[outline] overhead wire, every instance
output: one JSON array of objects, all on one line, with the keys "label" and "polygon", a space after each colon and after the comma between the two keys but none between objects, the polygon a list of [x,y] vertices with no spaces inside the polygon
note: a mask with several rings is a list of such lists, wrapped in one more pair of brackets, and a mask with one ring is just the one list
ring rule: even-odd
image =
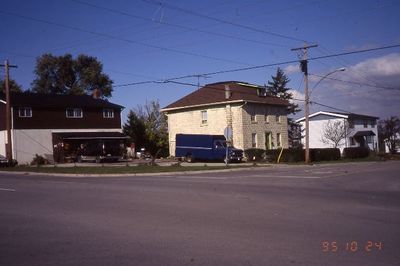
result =
[{"label": "overhead wire", "polygon": [[0,9],[0,13],[11,16],[17,17],[28,20],[34,21],[67,29],[86,33],[94,35],[101,36],[106,38],[125,42],[142,46],[163,51],[171,52],[185,55],[203,58],[211,60],[231,63],[243,65],[249,65],[249,64],[232,60],[210,56],[176,49],[161,46],[142,42],[120,37],[105,33],[89,30],[74,26],[71,26],[64,24],[33,17],[19,14],[12,12],[1,10]]},{"label": "overhead wire", "polygon": [[152,19],[145,17],[126,12],[94,4],[83,1],[77,0],[69,0],[71,1],[80,4],[88,6],[94,8],[107,11],[116,14],[124,16],[142,20],[154,23],[165,25],[171,27],[192,31],[198,32],[220,37],[238,40],[255,43],[265,45],[277,46],[282,47],[289,48],[289,45],[280,44],[276,43],[259,41],[231,35],[227,34],[214,32],[191,27],[173,23],[168,22],[160,20],[161,21],[156,21]]},{"label": "overhead wire", "polygon": [[162,6],[166,8],[176,10],[180,12],[211,20],[221,23],[248,30],[273,36],[291,40],[293,41],[302,42],[306,42],[306,40],[286,35],[260,29],[246,25],[240,24],[235,22],[229,21],[222,19],[213,17],[190,10],[185,9],[168,3],[156,1],[154,0],[141,0],[146,3],[158,6]]},{"label": "overhead wire", "polygon": [[[267,64],[255,66],[232,69],[224,70],[198,74],[192,74],[176,77],[165,79],[170,81],[175,80],[197,77],[199,75],[204,75],[208,76],[221,74],[238,72],[270,67],[283,65],[295,63],[299,63],[299,60],[291,60],[287,61],[279,62]],[[339,53],[328,55],[313,57],[309,58],[308,61],[312,61],[322,59],[335,57],[348,55],[361,53],[375,51],[395,48],[400,47],[400,44],[396,44],[394,45],[384,46],[373,48],[359,50],[348,52]],[[135,85],[137,82],[122,84],[116,85],[113,87],[118,87],[131,85]],[[153,81],[146,81],[145,82],[150,83]]]}]

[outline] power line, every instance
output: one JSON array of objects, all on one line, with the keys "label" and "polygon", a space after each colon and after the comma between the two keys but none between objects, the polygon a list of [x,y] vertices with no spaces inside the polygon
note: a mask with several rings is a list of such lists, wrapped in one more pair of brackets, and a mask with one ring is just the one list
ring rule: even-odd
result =
[{"label": "power line", "polygon": [[70,0],[70,1],[98,9],[105,10],[112,13],[121,15],[137,19],[143,20],[168,26],[182,29],[190,31],[193,31],[207,34],[221,37],[226,38],[244,41],[260,44],[276,46],[287,48],[291,46],[286,45],[269,42],[264,42],[256,40],[246,39],[248,38],[239,37],[222,33],[219,33],[186,26],[163,21],[155,21],[149,18],[140,16],[122,11],[86,2],[78,0]]},{"label": "power line", "polygon": [[[182,76],[164,79],[170,81],[188,78],[198,77],[196,76],[200,75],[209,75],[207,76],[213,75],[229,73],[244,71],[257,69],[276,66],[290,64],[299,62],[299,60],[292,60],[288,61],[278,62],[274,63],[261,65],[241,68],[231,69],[205,73],[197,74],[193,74]],[[308,58],[308,61],[312,61],[322,59],[335,57],[348,55],[361,53],[375,51],[388,49],[400,47],[400,44],[396,44],[394,45],[377,47],[375,48],[364,49],[355,51],[340,53],[323,56],[315,57]],[[129,84],[134,85],[139,82],[134,82],[136,83],[132,83],[116,85],[114,87],[128,86]],[[151,83],[153,81],[146,81],[147,83]]]},{"label": "power line", "polygon": [[[382,89],[393,90],[400,90],[400,88],[389,87],[373,85],[365,83],[358,82],[352,81],[348,81],[335,78],[330,77],[326,77],[324,78],[328,79],[345,83],[358,85],[363,86],[378,88]],[[315,74],[309,74],[318,77],[324,77],[316,74]]]},{"label": "power line", "polygon": [[168,3],[164,3],[153,0],[154,1],[146,0],[141,0],[143,1],[150,4],[164,7],[175,10],[192,15],[203,18],[219,22],[225,24],[241,28],[260,33],[262,33],[274,36],[291,40],[296,41],[305,42],[305,40],[294,37],[276,33],[256,28],[246,25],[244,25],[234,22],[221,19],[198,13],[193,11],[181,8]]},{"label": "power line", "polygon": [[226,59],[205,55],[174,49],[146,43],[125,38],[123,38],[104,33],[98,32],[77,27],[49,21],[41,19],[23,15],[11,12],[0,10],[0,13],[8,15],[37,22],[72,30],[86,33],[103,37],[110,39],[121,41],[142,46],[159,50],[192,56],[199,57],[211,60],[231,63],[243,65],[249,65],[249,64],[232,60]]}]

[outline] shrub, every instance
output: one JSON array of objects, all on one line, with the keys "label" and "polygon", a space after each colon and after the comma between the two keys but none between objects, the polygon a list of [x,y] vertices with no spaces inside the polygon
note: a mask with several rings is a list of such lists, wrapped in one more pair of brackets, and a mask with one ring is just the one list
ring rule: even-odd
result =
[{"label": "shrub", "polygon": [[370,152],[369,148],[365,147],[347,147],[349,148],[344,148],[343,153],[343,157],[348,159],[357,158],[364,158],[369,156],[369,152]]},{"label": "shrub", "polygon": [[48,164],[48,162],[44,157],[37,154],[36,154],[31,163],[29,164],[32,165],[36,165],[36,166]]},{"label": "shrub", "polygon": [[313,161],[317,162],[318,161],[322,161],[339,160],[340,158],[340,149],[336,148],[313,148],[315,149],[310,149],[310,160]]},{"label": "shrub", "polygon": [[260,161],[264,160],[265,156],[265,150],[262,149],[252,148],[251,149],[247,149],[244,151],[245,155],[249,162],[250,161]]},{"label": "shrub", "polygon": [[[282,156],[281,154],[280,162],[295,162],[304,161],[304,150],[300,149],[283,149]],[[275,149],[277,150],[266,150],[265,153],[265,157],[268,161],[273,162],[277,162],[279,155],[281,151],[280,149]]]}]

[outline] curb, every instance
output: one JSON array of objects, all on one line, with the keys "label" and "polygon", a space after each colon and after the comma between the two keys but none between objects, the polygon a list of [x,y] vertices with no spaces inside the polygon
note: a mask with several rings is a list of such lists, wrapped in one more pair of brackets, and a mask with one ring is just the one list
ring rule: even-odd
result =
[{"label": "curb", "polygon": [[18,175],[39,176],[43,176],[66,177],[101,177],[99,178],[106,177],[123,177],[158,176],[181,175],[199,174],[212,173],[237,172],[235,171],[249,170],[266,168],[270,168],[270,166],[259,166],[257,167],[250,167],[226,169],[210,170],[187,171],[171,172],[166,172],[144,173],[135,173],[113,174],[72,174],[64,173],[66,174],[60,173],[42,173],[38,172],[20,171],[22,172],[14,171],[0,171],[0,173],[4,173],[12,175]]}]

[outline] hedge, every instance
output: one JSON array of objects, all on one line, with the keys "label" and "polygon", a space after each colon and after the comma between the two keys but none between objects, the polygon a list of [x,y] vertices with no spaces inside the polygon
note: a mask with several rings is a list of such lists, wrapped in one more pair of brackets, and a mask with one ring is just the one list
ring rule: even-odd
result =
[{"label": "hedge", "polygon": [[370,152],[369,148],[365,147],[348,147],[343,149],[343,157],[348,159],[357,158],[364,158],[369,156],[369,152]]},{"label": "hedge", "polygon": [[[249,161],[262,161],[277,162],[277,160],[281,151],[280,149],[268,150],[258,149],[252,148],[254,149],[249,149],[245,150],[245,154]],[[315,162],[317,161],[340,160],[340,150],[336,148],[326,148],[324,149],[310,149],[310,160]],[[282,156],[281,154],[280,162],[301,162],[305,161],[305,149],[283,149]]]}]

